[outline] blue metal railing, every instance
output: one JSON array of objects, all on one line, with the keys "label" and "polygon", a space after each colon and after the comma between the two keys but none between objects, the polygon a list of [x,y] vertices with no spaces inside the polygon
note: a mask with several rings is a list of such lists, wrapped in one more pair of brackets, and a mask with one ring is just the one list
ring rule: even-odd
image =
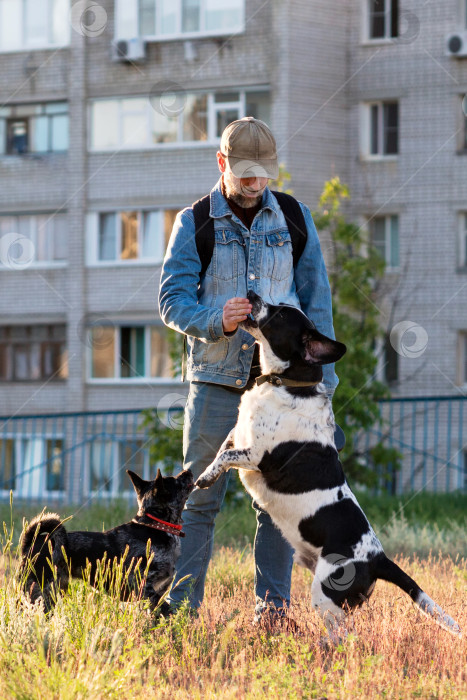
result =
[{"label": "blue metal railing", "polygon": [[392,489],[396,493],[411,491],[450,491],[467,488],[467,428],[464,417],[467,413],[467,396],[448,396],[446,397],[422,397],[396,398],[380,402],[381,413],[383,420],[381,427],[375,427],[359,437],[357,444],[360,450],[367,454],[371,447],[380,444],[397,449],[401,456],[400,470],[395,474]]},{"label": "blue metal railing", "polygon": [[[150,464],[150,446],[152,438],[147,428],[143,426],[142,410],[121,411],[91,412],[0,417],[0,500],[8,500],[11,489],[16,500],[68,503],[85,503],[122,497],[133,498],[132,488],[125,470],[129,468],[150,479],[156,468]],[[397,493],[419,490],[448,491],[467,488],[467,428],[464,424],[464,417],[467,413],[467,397],[446,397],[398,398],[380,402],[383,423],[358,436],[356,446],[361,455],[369,455],[371,447],[380,444],[395,448],[401,454],[401,469],[393,474],[392,489]],[[174,429],[174,440],[181,440],[181,430]],[[172,425],[180,425],[177,419]]]},{"label": "blue metal railing", "polygon": [[[0,500],[8,499],[11,489],[16,500],[47,501],[66,503],[82,503],[121,497],[133,498],[133,489],[125,469],[133,469],[146,478],[151,478],[153,470],[149,462],[150,439],[147,428],[142,427],[143,417],[141,409],[120,411],[91,412],[5,417],[0,417]],[[181,439],[181,431],[174,431],[174,439]]]}]

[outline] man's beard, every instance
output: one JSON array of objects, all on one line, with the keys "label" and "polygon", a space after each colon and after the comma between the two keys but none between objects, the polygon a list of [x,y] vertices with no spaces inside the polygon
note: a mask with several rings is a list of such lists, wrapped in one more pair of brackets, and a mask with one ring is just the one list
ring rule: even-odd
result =
[{"label": "man's beard", "polygon": [[226,197],[234,202],[239,206],[243,208],[251,208],[257,206],[261,201],[264,190],[256,197],[246,197],[240,192],[236,189],[232,182],[230,182],[228,178],[226,178],[224,172],[223,180]]}]

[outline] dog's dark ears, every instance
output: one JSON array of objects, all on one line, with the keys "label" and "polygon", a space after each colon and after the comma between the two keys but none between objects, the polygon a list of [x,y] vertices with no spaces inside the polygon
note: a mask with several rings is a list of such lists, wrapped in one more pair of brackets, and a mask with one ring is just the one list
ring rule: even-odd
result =
[{"label": "dog's dark ears", "polygon": [[146,491],[147,491],[154,486],[158,489],[162,489],[164,480],[160,469],[158,469],[156,477],[154,481],[147,481],[142,478],[137,474],[130,470],[126,470],[132,482],[136,492],[141,495]]},{"label": "dog's dark ears", "polygon": [[148,489],[149,483],[143,479],[137,474],[131,470],[127,470],[127,474],[128,474],[137,493],[141,493]]},{"label": "dog's dark ears", "polygon": [[141,495],[150,488],[151,483],[143,479],[137,474],[131,470],[127,470],[127,474],[128,474],[131,480],[135,490],[138,495]]},{"label": "dog's dark ears", "polygon": [[155,480],[155,485],[157,489],[158,489],[162,488],[164,484],[164,480],[161,472],[159,468],[158,468]]},{"label": "dog's dark ears", "polygon": [[304,348],[302,356],[305,361],[313,365],[320,365],[329,364],[338,361],[346,353],[346,346],[339,342],[331,339],[323,335],[316,330],[309,330],[304,333],[303,338]]}]

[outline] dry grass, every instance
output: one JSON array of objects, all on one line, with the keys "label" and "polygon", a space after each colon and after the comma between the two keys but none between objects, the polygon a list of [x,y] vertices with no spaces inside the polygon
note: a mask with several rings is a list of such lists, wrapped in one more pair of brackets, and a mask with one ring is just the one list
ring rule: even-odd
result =
[{"label": "dry grass", "polygon": [[[3,569],[0,597],[0,698],[52,698],[56,699],[157,697],[161,699],[212,698],[376,698],[467,698],[467,641],[455,638],[421,615],[403,592],[380,581],[370,603],[355,614],[353,631],[344,644],[328,651],[319,644],[324,632],[317,615],[310,608],[309,592],[312,575],[300,568],[294,570],[291,614],[299,629],[279,628],[269,631],[253,626],[253,562],[251,552],[222,547],[216,554],[209,572],[205,601],[197,619],[182,611],[168,621],[154,622],[142,603],[118,604],[113,597],[79,582],[72,585],[69,595],[60,600],[53,614],[47,619],[42,611],[27,604],[17,605],[18,593],[8,567]],[[467,630],[467,562],[431,558],[424,560],[399,559],[399,564]]]}]

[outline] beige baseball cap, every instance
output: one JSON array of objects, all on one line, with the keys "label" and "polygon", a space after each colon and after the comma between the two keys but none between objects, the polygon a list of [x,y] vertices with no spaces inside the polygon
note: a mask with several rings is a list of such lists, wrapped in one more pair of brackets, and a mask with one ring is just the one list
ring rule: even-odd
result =
[{"label": "beige baseball cap", "polygon": [[222,133],[220,149],[234,175],[239,178],[254,177],[265,177],[274,179],[278,177],[279,171],[275,139],[270,129],[263,121],[250,117],[245,117],[229,124]]}]

